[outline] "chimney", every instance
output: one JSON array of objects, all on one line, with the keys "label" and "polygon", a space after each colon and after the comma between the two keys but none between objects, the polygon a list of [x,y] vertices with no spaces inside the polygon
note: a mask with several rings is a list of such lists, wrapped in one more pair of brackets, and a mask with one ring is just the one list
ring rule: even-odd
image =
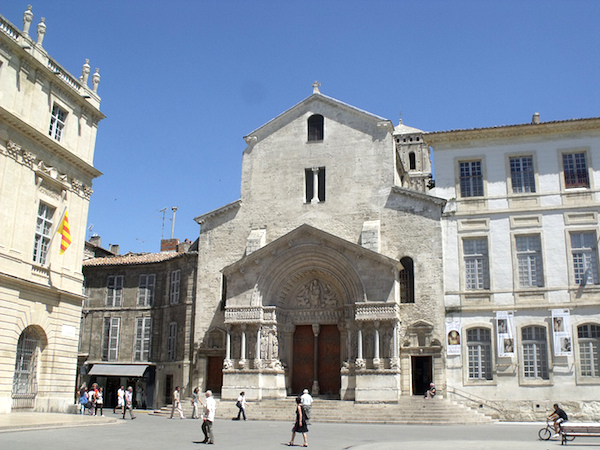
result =
[{"label": "chimney", "polygon": [[539,124],[541,123],[540,119],[540,115],[539,112],[535,112],[532,117],[532,124]]},{"label": "chimney", "polygon": [[90,244],[95,245],[93,246],[100,247],[101,245],[101,238],[99,235],[95,234],[92,236],[91,236],[89,240]]},{"label": "chimney", "polygon": [[184,253],[188,252],[190,247],[192,243],[190,240],[186,239],[181,243],[177,246],[177,253]]},{"label": "chimney", "polygon": [[176,252],[179,244],[179,239],[163,239],[161,240],[161,244],[160,251],[163,252]]},{"label": "chimney", "polygon": [[118,255],[119,254],[120,246],[117,244],[110,244],[110,250],[114,255]]}]

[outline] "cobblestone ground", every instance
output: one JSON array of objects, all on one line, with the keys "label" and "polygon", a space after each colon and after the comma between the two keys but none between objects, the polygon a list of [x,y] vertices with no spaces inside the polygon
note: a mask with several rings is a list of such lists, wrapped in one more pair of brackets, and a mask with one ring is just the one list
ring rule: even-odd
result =
[{"label": "cobblestone ground", "polygon": [[[501,423],[489,425],[454,426],[370,425],[314,423],[308,432],[309,447],[316,449],[352,449],[361,450],[416,449],[488,449],[492,450],[523,449],[560,449],[560,441],[539,441],[536,432],[543,425],[538,423],[518,424]],[[119,420],[110,424],[98,424],[46,429],[27,429],[0,432],[0,450],[32,449],[55,450],[93,448],[146,449],[204,449],[200,420],[172,420],[140,413],[135,420]],[[215,422],[215,445],[208,448],[271,450],[284,448],[291,437],[291,416],[289,421],[281,422],[245,421],[229,421],[221,420]],[[600,445],[600,438],[579,438],[571,444],[593,448]],[[296,446],[302,445],[302,436],[296,436]],[[108,418],[116,417],[109,413]]]}]

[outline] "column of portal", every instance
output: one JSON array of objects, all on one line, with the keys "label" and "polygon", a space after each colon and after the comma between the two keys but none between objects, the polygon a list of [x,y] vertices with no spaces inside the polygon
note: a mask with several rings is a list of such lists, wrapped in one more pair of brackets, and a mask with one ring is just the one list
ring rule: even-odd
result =
[{"label": "column of portal", "polygon": [[360,325],[359,326],[357,330],[357,358],[355,362],[355,365],[357,369],[361,369],[365,368],[365,362],[363,358],[363,350],[362,329]]},{"label": "column of portal", "polygon": [[380,325],[379,321],[375,321],[374,324],[374,353],[373,364],[375,368],[381,368],[380,350],[379,333],[379,325]]},{"label": "column of portal", "polygon": [[318,338],[320,330],[319,324],[312,324],[312,328],[314,336],[314,369],[312,391],[312,395],[318,395],[319,393],[318,368],[319,357],[318,352]]},{"label": "column of portal", "polygon": [[259,324],[257,331],[256,343],[255,350],[255,354],[254,365],[257,370],[261,367],[261,328]]},{"label": "column of portal", "polygon": [[226,331],[226,350],[225,359],[223,365],[224,369],[229,369],[233,367],[233,362],[231,358],[231,330],[229,325],[228,324]]},{"label": "column of portal", "polygon": [[246,365],[246,330],[247,326],[244,324],[243,326],[242,324],[241,343],[241,347],[240,364],[239,362],[240,368],[244,368]]}]

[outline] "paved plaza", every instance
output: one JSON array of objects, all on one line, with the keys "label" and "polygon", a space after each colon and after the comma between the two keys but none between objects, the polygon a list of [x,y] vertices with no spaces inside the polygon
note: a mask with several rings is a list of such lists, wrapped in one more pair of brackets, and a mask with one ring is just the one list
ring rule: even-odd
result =
[{"label": "paved plaza", "polygon": [[[0,450],[24,449],[56,450],[89,448],[148,449],[202,449],[201,420],[179,420],[139,413],[136,420],[123,420],[109,412],[105,418],[97,418],[68,415],[34,413],[0,416]],[[561,448],[559,440],[541,441],[536,436],[541,423],[499,423],[488,425],[435,426],[399,425],[375,425],[315,423],[308,434],[310,448],[319,449],[389,450],[394,449],[488,449],[492,450],[521,449],[533,450]],[[291,412],[289,420],[278,422],[216,420],[215,429],[216,447],[227,449],[253,449],[268,450],[284,448],[291,437],[292,417]],[[569,447],[599,448],[600,439],[592,438],[577,438]],[[296,436],[296,446],[302,445],[302,436]]]}]

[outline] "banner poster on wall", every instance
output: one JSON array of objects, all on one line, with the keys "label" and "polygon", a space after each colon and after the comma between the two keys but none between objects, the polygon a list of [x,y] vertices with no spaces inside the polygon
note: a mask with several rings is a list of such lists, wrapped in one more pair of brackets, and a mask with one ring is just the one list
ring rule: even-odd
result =
[{"label": "banner poster on wall", "polygon": [[446,337],[447,341],[446,344],[447,351],[447,355],[461,355],[461,342],[460,325],[460,321],[453,321],[451,322],[446,322]]},{"label": "banner poster on wall", "polygon": [[514,356],[513,320],[514,316],[512,311],[496,311],[497,344],[498,350],[497,352],[499,357],[510,357]]},{"label": "banner poster on wall", "polygon": [[554,356],[567,356],[572,355],[572,342],[570,322],[570,314],[569,310],[557,309],[552,309],[552,322],[554,350]]}]

